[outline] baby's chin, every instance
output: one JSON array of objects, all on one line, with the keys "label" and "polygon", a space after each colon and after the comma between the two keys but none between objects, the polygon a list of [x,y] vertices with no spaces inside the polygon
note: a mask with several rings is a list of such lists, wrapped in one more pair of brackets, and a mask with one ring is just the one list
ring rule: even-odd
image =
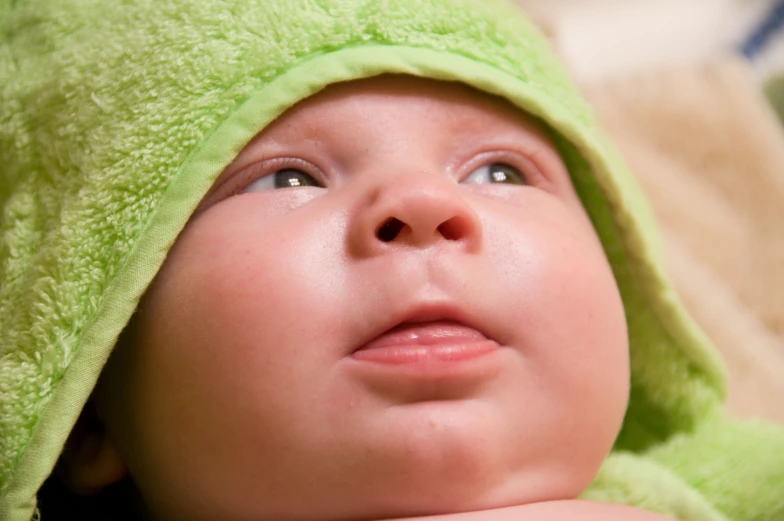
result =
[{"label": "baby's chin", "polygon": [[[288,518],[292,520],[373,520],[423,517],[489,510],[554,501],[576,499],[586,488],[599,468],[578,468],[567,463],[541,461],[521,468],[510,468],[507,462],[497,460],[490,463],[480,460],[483,450],[472,456],[442,451],[443,460],[438,462],[434,456],[426,466],[420,462],[399,465],[394,469],[381,470],[370,479],[347,485],[351,493],[343,498],[343,505],[332,505],[337,508],[331,512],[322,508],[300,513]],[[282,512],[268,519],[285,520]],[[487,459],[496,459],[495,454]]]},{"label": "baby's chin", "polygon": [[378,466],[365,468],[358,476],[348,461],[342,473],[338,471],[327,477],[320,475],[315,483],[289,484],[282,488],[283,494],[271,495],[259,489],[258,494],[220,495],[205,498],[199,512],[193,510],[193,503],[179,505],[188,511],[168,511],[166,504],[150,505],[153,519],[164,521],[186,519],[204,521],[220,520],[255,521],[330,521],[400,519],[473,512],[577,498],[589,484],[599,468],[579,468],[566,462],[540,461],[527,466],[509,465],[515,458],[504,461],[490,451],[457,451],[436,447],[429,456],[413,453],[407,462],[403,457],[396,462],[377,461]]},{"label": "baby's chin", "polygon": [[378,491],[375,504],[370,504],[365,514],[358,517],[364,519],[385,519],[441,515],[497,509],[514,506],[528,505],[552,501],[576,499],[587,485],[576,483],[572,476],[557,469],[540,469],[523,471],[510,475],[466,475],[424,473],[402,486],[391,486]]},{"label": "baby's chin", "polygon": [[[276,457],[274,453],[244,454],[245,459],[256,460],[241,472],[215,472],[216,480],[198,481],[195,487],[180,491],[178,510],[159,517],[164,521],[179,519],[257,521],[263,520],[288,521],[375,520],[453,514],[577,498],[593,479],[611,446],[612,434],[609,426],[593,432],[583,424],[582,444],[574,444],[567,434],[576,430],[569,420],[577,415],[557,416],[547,421],[546,411],[528,408],[526,414],[510,415],[506,409],[497,410],[495,401],[469,400],[438,401],[386,408],[360,416],[363,421],[349,422],[331,437],[320,430],[310,450],[296,458]],[[192,510],[191,498],[198,495],[204,502],[200,512]],[[148,482],[145,490],[155,496],[162,488]],[[165,509],[168,498],[160,497],[153,510]],[[306,435],[310,430],[285,436],[290,442]],[[219,474],[226,488],[216,489]]]}]

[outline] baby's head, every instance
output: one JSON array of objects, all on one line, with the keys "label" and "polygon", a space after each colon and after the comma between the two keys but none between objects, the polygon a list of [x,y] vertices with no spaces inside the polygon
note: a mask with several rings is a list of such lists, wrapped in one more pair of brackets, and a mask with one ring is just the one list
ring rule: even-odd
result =
[{"label": "baby's head", "polygon": [[627,405],[629,378],[626,328],[622,304],[609,264],[560,158],[542,126],[506,102],[463,85],[402,76],[381,76],[331,86],[292,108],[261,132],[222,173],[175,244],[104,372],[94,400],[108,432],[102,457],[78,462],[75,476],[100,477],[83,485],[95,489],[120,476],[125,465],[153,513],[161,519],[367,519],[482,509],[578,496],[588,485],[616,439]]}]

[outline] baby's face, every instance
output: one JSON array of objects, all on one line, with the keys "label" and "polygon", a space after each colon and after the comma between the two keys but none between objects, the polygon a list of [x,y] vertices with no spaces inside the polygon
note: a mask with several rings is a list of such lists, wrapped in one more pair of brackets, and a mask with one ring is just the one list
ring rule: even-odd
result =
[{"label": "baby's face", "polygon": [[224,172],[178,240],[130,327],[131,341],[117,348],[99,388],[99,409],[151,511],[161,519],[215,520],[364,519],[480,509],[577,496],[590,482],[614,441],[626,408],[628,388],[627,341],[623,309],[609,265],[557,153],[536,126],[508,104],[460,85],[410,78],[384,77],[333,86],[290,110],[255,138]]}]

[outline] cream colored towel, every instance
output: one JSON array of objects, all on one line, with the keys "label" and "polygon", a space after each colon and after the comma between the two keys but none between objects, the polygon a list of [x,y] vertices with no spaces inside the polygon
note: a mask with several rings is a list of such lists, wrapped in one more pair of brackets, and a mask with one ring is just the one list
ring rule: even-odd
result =
[{"label": "cream colored towel", "polygon": [[784,131],[745,63],[738,58],[729,56],[708,63],[646,72],[640,75],[583,87],[586,94],[650,198],[664,233],[672,278],[689,309],[716,344],[727,361],[730,377],[729,410],[743,417],[764,417],[784,422]]}]

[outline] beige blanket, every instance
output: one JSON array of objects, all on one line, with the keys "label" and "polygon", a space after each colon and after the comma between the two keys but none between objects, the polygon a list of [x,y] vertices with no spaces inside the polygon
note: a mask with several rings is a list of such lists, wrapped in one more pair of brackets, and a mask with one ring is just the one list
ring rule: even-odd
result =
[{"label": "beige blanket", "polygon": [[583,87],[584,91],[649,196],[663,231],[672,278],[686,305],[725,357],[730,375],[729,410],[743,417],[763,417],[784,422],[784,131],[744,61],[730,56],[709,63],[661,70]]}]

